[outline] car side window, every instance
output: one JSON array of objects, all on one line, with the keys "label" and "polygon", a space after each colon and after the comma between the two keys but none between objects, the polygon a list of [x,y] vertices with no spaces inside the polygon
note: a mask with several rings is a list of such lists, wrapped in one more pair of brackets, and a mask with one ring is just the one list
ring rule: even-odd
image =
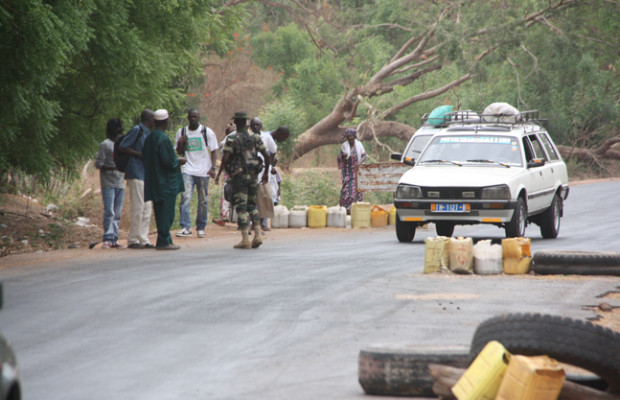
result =
[{"label": "car side window", "polygon": [[534,153],[530,141],[527,137],[523,137],[523,140],[522,138],[524,152],[525,154],[526,162],[528,162],[532,161],[535,157],[534,158]]},{"label": "car side window", "polygon": [[421,152],[424,147],[432,137],[432,135],[420,135],[412,137],[411,144],[407,150],[405,157],[409,157],[417,160]]},{"label": "car side window", "polygon": [[538,139],[539,138],[535,135],[529,135],[528,137],[532,146],[534,150],[534,158],[538,158],[543,160],[547,160],[548,158],[544,150],[542,145]]},{"label": "car side window", "polygon": [[548,133],[540,132],[538,135],[540,141],[544,147],[551,161],[555,161],[559,160],[559,157],[555,149],[552,144],[550,139],[547,134]]}]

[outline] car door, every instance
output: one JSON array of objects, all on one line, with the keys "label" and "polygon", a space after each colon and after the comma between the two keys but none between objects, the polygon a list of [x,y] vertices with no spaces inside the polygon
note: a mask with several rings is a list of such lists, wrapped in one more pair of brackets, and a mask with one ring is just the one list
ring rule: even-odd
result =
[{"label": "car door", "polygon": [[[544,170],[543,171],[544,166],[538,166],[536,167],[527,167],[525,174],[525,186],[527,189],[527,208],[529,213],[537,211],[544,207],[545,197],[545,192],[547,188]],[[540,143],[536,137],[536,135],[528,135],[523,137],[523,148],[525,155],[525,161],[529,166],[538,156],[536,150],[536,142],[539,146]]]},{"label": "car door", "polygon": [[546,209],[551,202],[554,192],[554,182],[552,162],[551,162],[537,133],[533,133],[528,135],[524,138],[529,144],[533,159],[539,159],[544,161],[544,165],[529,168],[532,187],[532,190],[528,191],[528,212],[533,212]]}]

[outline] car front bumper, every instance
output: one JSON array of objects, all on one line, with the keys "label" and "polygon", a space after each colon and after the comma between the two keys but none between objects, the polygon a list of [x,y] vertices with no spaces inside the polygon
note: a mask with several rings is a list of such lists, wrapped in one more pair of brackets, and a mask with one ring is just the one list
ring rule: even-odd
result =
[{"label": "car front bumper", "polygon": [[[482,200],[456,201],[452,200],[448,201],[436,200],[431,201],[426,199],[422,200],[395,200],[394,203],[399,217],[401,221],[422,223],[438,221],[452,221],[457,224],[485,223],[492,224],[501,224],[509,222],[512,218],[517,202],[512,200]],[[466,205],[466,211],[456,212],[441,212],[433,211],[433,205],[437,204],[459,204]]]}]

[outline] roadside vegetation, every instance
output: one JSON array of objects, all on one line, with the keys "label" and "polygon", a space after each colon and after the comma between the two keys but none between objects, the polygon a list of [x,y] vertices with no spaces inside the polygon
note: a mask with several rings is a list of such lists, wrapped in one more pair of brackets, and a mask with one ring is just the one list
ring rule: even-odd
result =
[{"label": "roadside vegetation", "polygon": [[[203,123],[211,127],[221,141],[231,114],[240,109],[261,118],[266,129],[287,125],[292,136],[279,146],[280,171],[283,176],[282,205],[338,205],[340,182],[335,160],[343,129],[355,126],[372,162],[387,162],[391,152],[401,152],[424,114],[445,103],[461,109],[481,110],[494,101],[508,102],[521,110],[538,109],[567,163],[571,179],[618,176],[620,155],[620,53],[616,42],[620,34],[620,1],[553,0],[463,2],[415,0],[264,1],[256,0],[174,2],[61,0],[51,3],[40,0],[11,0],[0,3],[0,48],[8,61],[0,65],[0,119],[4,122],[0,140],[0,228],[3,243],[39,242],[49,247],[62,247],[73,239],[69,227],[80,216],[99,224],[101,200],[97,192],[99,178],[88,161],[95,157],[109,118],[120,117],[128,130],[143,108],[167,108],[171,113],[170,138],[186,121],[187,108],[199,108]],[[26,219],[14,227],[4,194],[39,200],[38,206],[57,205],[55,210],[44,210],[46,223],[33,234],[8,232],[2,223],[17,231],[39,224]],[[210,216],[218,215],[220,191],[211,183]],[[390,204],[391,193],[377,193],[366,197],[372,204]]]}]

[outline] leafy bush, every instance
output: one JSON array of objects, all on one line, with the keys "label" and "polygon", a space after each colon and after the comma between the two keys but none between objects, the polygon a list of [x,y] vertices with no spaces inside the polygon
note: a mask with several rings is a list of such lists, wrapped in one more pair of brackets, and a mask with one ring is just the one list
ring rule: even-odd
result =
[{"label": "leafy bush", "polygon": [[281,186],[281,204],[290,208],[296,205],[322,205],[331,206],[339,204],[340,189],[338,180],[334,179],[334,177],[327,174],[312,170],[308,170],[296,175],[283,176]]}]

